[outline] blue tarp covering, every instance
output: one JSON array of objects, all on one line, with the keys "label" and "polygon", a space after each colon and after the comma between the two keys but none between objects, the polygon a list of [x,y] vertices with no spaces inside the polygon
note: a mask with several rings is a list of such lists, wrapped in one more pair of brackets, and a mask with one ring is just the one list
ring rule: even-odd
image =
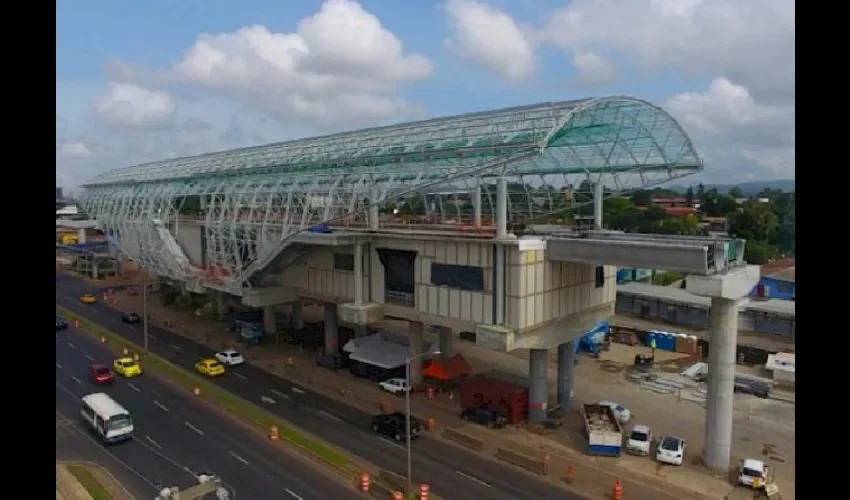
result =
[{"label": "blue tarp covering", "polygon": [[85,243],[71,244],[66,245],[56,244],[57,248],[63,248],[73,250],[82,250],[92,252],[102,252],[106,253],[108,250],[108,241],[94,241]]}]

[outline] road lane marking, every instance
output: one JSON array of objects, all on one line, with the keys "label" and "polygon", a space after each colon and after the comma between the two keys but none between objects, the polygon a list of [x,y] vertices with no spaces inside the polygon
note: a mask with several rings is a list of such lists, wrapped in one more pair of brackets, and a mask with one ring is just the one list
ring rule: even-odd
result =
[{"label": "road lane marking", "polygon": [[285,491],[291,496],[297,500],[303,500],[303,498],[292,491],[290,489],[286,488]]},{"label": "road lane marking", "polygon": [[158,443],[149,436],[148,435],[144,435],[145,439],[152,445],[157,448],[159,449],[163,448]]},{"label": "road lane marking", "polygon": [[459,470],[455,470],[455,474],[456,473],[462,477],[486,487],[492,487],[490,484],[484,481],[473,476],[463,472]]},{"label": "road lane marking", "polygon": [[173,344],[170,344],[174,349],[179,351],[183,349],[181,347],[177,345],[172,343]]},{"label": "road lane marking", "polygon": [[336,421],[341,422],[340,418],[324,410],[319,410],[319,414],[329,419]]},{"label": "road lane marking", "polygon": [[382,437],[380,440],[386,443],[402,450],[403,450],[407,451],[405,447],[398,443]]},{"label": "road lane marking", "polygon": [[304,394],[305,392],[305,391],[301,389],[296,387],[292,387],[291,390],[291,391],[298,394]]},{"label": "road lane marking", "polygon": [[198,434],[202,436],[204,435],[204,432],[187,421],[183,423],[189,428]]},{"label": "road lane marking", "polygon": [[290,396],[281,392],[280,391],[276,389],[272,389],[271,392],[285,399],[290,399]]},{"label": "road lane marking", "polygon": [[149,340],[150,339],[157,340],[157,337],[150,333],[148,333]]},{"label": "road lane marking", "polygon": [[234,457],[234,458],[240,462],[245,465],[249,465],[249,462],[239,455],[229,450],[229,454]]},{"label": "road lane marking", "polygon": [[247,380],[247,378],[246,376],[239,373],[234,372],[233,374],[234,376],[243,380]]},{"label": "road lane marking", "polygon": [[128,382],[128,386],[133,390],[137,392],[140,392],[140,389],[135,385],[131,382]]},{"label": "road lane marking", "polygon": [[154,403],[157,407],[164,411],[168,412],[170,410],[158,401],[156,400],[155,399]]},{"label": "road lane marking", "polygon": [[93,357],[89,355],[85,355],[86,359],[90,361],[94,361],[94,358]]},{"label": "road lane marking", "polygon": [[58,369],[62,369],[63,368],[61,364],[57,363],[56,362],[56,366]]},{"label": "road lane marking", "polygon": [[72,376],[71,379],[78,384],[80,384],[82,383],[80,379],[74,376]]},{"label": "road lane marking", "polygon": [[76,345],[70,342],[67,342],[67,344],[71,349],[76,348]]},{"label": "road lane marking", "polygon": [[275,404],[276,402],[275,400],[269,397],[263,395],[263,396],[260,398],[262,402],[269,404]]}]

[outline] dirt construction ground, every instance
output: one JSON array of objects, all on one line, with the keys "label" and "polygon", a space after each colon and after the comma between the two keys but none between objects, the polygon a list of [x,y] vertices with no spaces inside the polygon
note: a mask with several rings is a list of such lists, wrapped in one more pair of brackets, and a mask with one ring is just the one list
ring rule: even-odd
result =
[{"label": "dirt construction ground", "polygon": [[[729,478],[712,476],[699,466],[705,415],[703,405],[672,394],[659,394],[645,389],[626,378],[626,371],[636,353],[646,349],[615,344],[597,361],[582,355],[577,366],[572,407],[565,415],[563,428],[547,433],[532,433],[527,430],[510,428],[499,431],[474,430],[486,434],[489,440],[506,440],[549,452],[561,462],[553,461],[553,469],[564,470],[568,464],[594,478],[592,482],[610,483],[613,477],[648,486],[644,495],[630,495],[630,498],[659,498],[652,485],[677,492],[672,498],[713,498],[752,499],[752,492],[731,486]],[[631,422],[650,425],[655,435],[672,434],[687,439],[686,467],[661,467],[651,458],[626,456],[616,459],[586,457],[582,451],[585,444],[577,408],[581,402],[594,402],[602,399],[614,400],[629,408],[633,416]],[[763,459],[775,467],[777,483],[785,500],[794,500],[794,470],[795,408],[793,403],[740,395],[736,397],[733,445],[733,463],[744,457]],[[285,346],[279,348],[252,348],[248,357],[260,363],[266,356],[278,366],[283,355],[304,359],[295,375],[318,385],[317,389],[336,394],[344,388],[354,394],[352,403],[375,408],[380,396],[373,383],[353,377],[345,371],[332,372],[316,367],[312,360],[313,355]],[[171,329],[194,339],[213,343],[216,348],[232,343],[233,337],[224,333],[221,324],[160,306],[156,296],[149,299],[149,310],[157,324],[169,319]],[[527,352],[497,353],[455,338],[454,351],[463,354],[476,372],[496,369],[526,376],[528,368]],[[458,407],[444,393],[431,402],[421,397],[415,403],[413,411],[428,412],[452,427],[465,425],[457,419]],[[116,292],[117,308],[129,311],[141,311],[140,298]],[[304,307],[305,321],[322,321],[322,307]],[[550,369],[550,401],[554,402],[556,368],[553,354]],[[675,363],[681,355],[657,352],[659,363]],[[384,327],[389,330],[405,332],[408,328],[404,322],[385,322]],[[594,497],[605,496],[600,490]]]}]

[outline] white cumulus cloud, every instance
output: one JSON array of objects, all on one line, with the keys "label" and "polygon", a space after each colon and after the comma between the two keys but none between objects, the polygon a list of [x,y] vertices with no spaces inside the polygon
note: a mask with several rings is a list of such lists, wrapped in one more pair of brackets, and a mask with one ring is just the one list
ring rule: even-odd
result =
[{"label": "white cumulus cloud", "polygon": [[81,141],[71,140],[63,143],[56,151],[56,156],[60,158],[85,158],[91,156],[92,153],[87,145]]},{"label": "white cumulus cloud", "polygon": [[107,93],[93,100],[92,107],[96,117],[104,123],[110,126],[136,129],[157,128],[171,123],[176,111],[176,104],[167,92],[147,89],[131,83],[118,83],[112,82]]},{"label": "white cumulus cloud", "polygon": [[452,37],[445,41],[448,48],[458,56],[476,63],[501,75],[509,81],[520,81],[531,77],[535,70],[535,60],[534,47],[511,16],[500,10],[485,3],[474,0],[450,0],[444,5],[452,30]]},{"label": "white cumulus cloud", "polygon": [[572,83],[576,88],[589,89],[604,86],[612,83],[617,80],[617,71],[615,65],[610,61],[604,57],[594,52],[588,51],[577,51],[573,54],[572,63],[576,73],[575,79]]}]

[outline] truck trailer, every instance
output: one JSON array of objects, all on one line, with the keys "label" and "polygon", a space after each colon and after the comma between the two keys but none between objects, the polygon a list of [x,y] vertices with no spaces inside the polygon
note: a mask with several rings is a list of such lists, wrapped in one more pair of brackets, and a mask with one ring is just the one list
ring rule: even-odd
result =
[{"label": "truck trailer", "polygon": [[622,451],[623,443],[623,434],[622,429],[610,406],[595,404],[582,404],[581,409],[588,441],[587,453],[592,455],[620,457]]}]

